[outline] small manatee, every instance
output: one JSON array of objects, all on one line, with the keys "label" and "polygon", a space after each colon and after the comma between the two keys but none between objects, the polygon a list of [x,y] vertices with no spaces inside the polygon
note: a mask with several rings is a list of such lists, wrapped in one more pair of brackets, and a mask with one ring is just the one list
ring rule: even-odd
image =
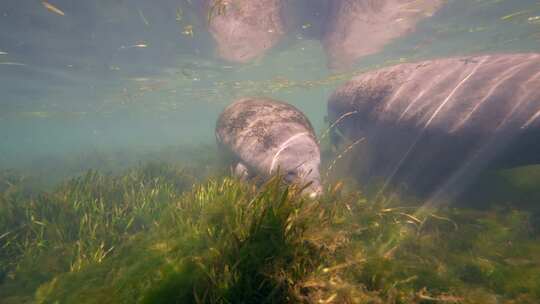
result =
[{"label": "small manatee", "polygon": [[278,172],[285,175],[287,182],[303,185],[310,184],[304,191],[312,197],[316,197],[322,192],[319,169],[320,163],[320,150],[312,127],[308,119],[296,108],[288,104],[267,98],[256,97],[254,98],[241,98],[226,108],[219,118],[216,127],[216,136],[218,144],[232,154],[235,159],[235,173],[239,176],[245,178],[255,176],[266,178]]}]

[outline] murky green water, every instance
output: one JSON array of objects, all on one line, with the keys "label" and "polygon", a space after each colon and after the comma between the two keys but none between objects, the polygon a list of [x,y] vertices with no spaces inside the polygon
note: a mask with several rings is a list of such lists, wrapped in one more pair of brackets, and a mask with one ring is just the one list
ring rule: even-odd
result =
[{"label": "murky green water", "polygon": [[[206,165],[208,169],[216,152],[214,129],[216,120],[221,111],[236,98],[244,96],[268,96],[294,104],[306,114],[319,134],[326,130],[326,104],[330,93],[356,73],[397,63],[458,55],[509,52],[540,52],[540,2],[536,0],[451,0],[435,15],[420,22],[415,31],[392,42],[379,53],[363,58],[347,71],[336,72],[328,69],[323,48],[318,40],[314,39],[311,27],[292,29],[278,46],[263,57],[247,64],[232,64],[216,58],[212,40],[206,29],[204,18],[198,17],[193,0],[168,0],[158,1],[126,0],[48,1],[65,15],[46,8],[40,1],[2,0],[0,7],[0,170],[13,169],[38,178],[49,188],[68,176],[78,176],[87,169],[112,170],[129,168],[149,160]],[[515,206],[535,206],[540,203],[536,186],[540,185],[538,165],[518,171],[507,170],[478,182],[479,192],[490,192],[496,184],[497,190],[489,195],[487,200],[503,200]],[[487,273],[501,270],[478,256],[465,282],[492,279]],[[301,24],[320,25],[316,12],[307,10]],[[539,253],[536,235],[525,242],[527,255]],[[532,283],[524,287],[534,300],[540,298],[540,288]],[[484,224],[503,234],[507,226],[495,227],[498,222],[488,215]],[[522,228],[515,217],[500,219],[502,225]],[[486,241],[480,252],[487,255],[492,245],[499,240],[497,236]],[[417,275],[408,269],[401,272],[411,276],[394,278],[396,282],[404,282]],[[159,190],[172,203],[180,194]],[[519,294],[519,290],[499,288],[496,292]],[[387,211],[368,210],[374,214],[368,222]],[[498,276],[518,274],[505,268]],[[388,236],[385,249],[398,237]],[[184,33],[188,25],[193,27],[193,36]],[[486,295],[484,303],[500,303]],[[449,251],[459,252],[461,245],[454,245]],[[533,274],[527,274],[526,281],[539,278]],[[469,215],[459,215],[465,222],[470,223]],[[6,281],[6,274],[0,274],[0,285]],[[437,250],[434,246],[421,249],[430,252]],[[141,227],[153,222],[145,218]],[[377,271],[379,265],[375,263],[370,270]],[[0,184],[0,191],[11,188]],[[538,258],[531,258],[534,265],[539,263]],[[182,18],[178,19],[178,9],[182,10]],[[57,195],[67,197],[65,193],[59,190]],[[0,230],[0,242],[6,236]],[[301,0],[295,9],[302,10]],[[452,261],[463,261],[453,255]],[[327,300],[334,295],[326,292]],[[455,281],[450,278],[442,284]],[[55,285],[49,282],[45,289]],[[333,264],[327,267],[343,267]]]},{"label": "murky green water", "polygon": [[[108,151],[127,148],[131,151],[173,145],[187,145],[213,142],[214,122],[221,109],[237,97],[247,95],[267,95],[288,101],[304,110],[318,130],[322,130],[327,98],[336,86],[347,78],[325,81],[332,73],[326,69],[325,56],[319,42],[310,38],[301,27],[290,34],[280,46],[262,59],[246,65],[233,65],[214,59],[210,38],[200,21],[189,15],[190,7],[187,2],[166,1],[157,5],[139,1],[90,1],[84,4],[57,2],[65,12],[65,16],[54,14],[37,2],[5,1],[2,7],[1,28],[1,50],[9,54],[0,56],[2,63],[13,62],[25,65],[0,65],[2,96],[0,123],[1,153],[1,167],[9,167],[15,163],[24,163],[37,158],[91,150]],[[474,53],[539,50],[540,23],[527,19],[540,15],[538,1],[477,1],[453,0],[433,17],[420,23],[416,31],[390,44],[381,53],[365,58],[358,63],[358,70],[399,61]],[[178,7],[184,7],[186,18],[176,23],[174,13]],[[182,34],[183,25],[195,25],[193,37]],[[146,48],[121,48],[135,45],[139,40],[149,44]],[[305,19],[316,24],[316,15]],[[139,11],[143,14],[148,25],[142,20]],[[514,17],[503,18],[517,12]]]}]

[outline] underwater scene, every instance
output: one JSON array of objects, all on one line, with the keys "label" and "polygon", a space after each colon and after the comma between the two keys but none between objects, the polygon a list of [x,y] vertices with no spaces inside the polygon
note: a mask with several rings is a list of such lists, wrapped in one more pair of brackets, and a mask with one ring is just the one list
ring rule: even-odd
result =
[{"label": "underwater scene", "polygon": [[1,0],[0,13],[0,304],[63,303],[452,303],[524,304],[540,302],[540,0]]}]

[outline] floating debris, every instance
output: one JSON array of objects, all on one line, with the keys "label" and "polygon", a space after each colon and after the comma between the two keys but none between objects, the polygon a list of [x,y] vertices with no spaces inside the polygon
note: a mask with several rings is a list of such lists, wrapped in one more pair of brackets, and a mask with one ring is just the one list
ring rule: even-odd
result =
[{"label": "floating debris", "polygon": [[351,111],[342,115],[324,131],[320,137],[320,138],[317,143],[320,144],[321,144],[321,142],[330,132],[333,128],[343,120],[349,116],[353,115],[358,114],[358,111]]},{"label": "floating debris", "polygon": [[502,17],[499,19],[504,20],[509,20],[513,18],[524,14],[528,12],[530,12],[530,10],[522,10],[524,11],[519,11]]},{"label": "floating debris", "polygon": [[0,62],[0,65],[4,65],[17,66],[26,66],[26,64],[17,62]]},{"label": "floating debris", "polygon": [[526,20],[530,23],[533,24],[540,24],[540,16],[535,16],[534,17],[530,17]]},{"label": "floating debris", "polygon": [[187,69],[183,68],[181,69],[181,73],[184,77],[189,78],[191,79],[192,77],[192,72]]},{"label": "floating debris", "polygon": [[185,25],[183,32],[182,30],[182,34],[186,35],[187,36],[193,37],[194,35],[193,26],[191,25],[187,25],[186,27]]},{"label": "floating debris", "polygon": [[8,53],[6,52],[0,51],[0,55],[8,55]]},{"label": "floating debris", "polygon": [[329,177],[329,175],[335,166],[336,166],[337,162],[350,152],[355,146],[361,143],[365,140],[365,137],[363,137],[359,139],[352,143],[343,150],[331,163],[327,170],[326,175],[326,179],[330,178]]},{"label": "floating debris", "polygon": [[55,6],[45,1],[41,1],[42,5],[49,11],[62,16],[65,16],[65,13],[61,10]]},{"label": "floating debris", "polygon": [[176,14],[176,22],[181,22],[183,19],[183,10],[179,7],[178,9],[177,7]]},{"label": "floating debris", "polygon": [[149,46],[146,43],[142,42],[132,45],[128,46],[122,46],[118,49],[120,50],[124,49],[137,48],[146,48]]},{"label": "floating debris", "polygon": [[28,116],[42,118],[47,118],[51,116],[49,112],[43,111],[35,111],[31,112],[20,112],[19,114],[23,116]]},{"label": "floating debris", "polygon": [[66,111],[68,112],[58,111],[22,111],[20,112],[13,112],[12,114],[16,116],[24,117],[43,118],[62,117],[66,118],[75,117],[79,117],[84,116],[90,114],[87,112],[72,112]]},{"label": "floating debris", "polygon": [[137,82],[144,82],[151,81],[151,79],[150,78],[140,77],[137,77],[133,78],[128,78],[128,80],[129,80]]},{"label": "floating debris", "polygon": [[311,23],[307,23],[302,25],[302,29],[307,29],[313,26],[312,25]]},{"label": "floating debris", "polygon": [[485,27],[473,27],[475,28],[470,28],[469,31],[471,33],[477,32],[481,32],[487,30],[487,28]]},{"label": "floating debris", "polygon": [[150,24],[144,15],[142,11],[138,8],[137,9],[137,10],[141,19],[146,26],[149,26]]}]

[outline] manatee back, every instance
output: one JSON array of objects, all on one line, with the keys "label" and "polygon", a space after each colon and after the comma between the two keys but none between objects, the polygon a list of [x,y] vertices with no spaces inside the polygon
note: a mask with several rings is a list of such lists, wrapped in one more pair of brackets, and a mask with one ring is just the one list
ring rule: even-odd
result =
[{"label": "manatee back", "polygon": [[348,137],[366,137],[368,159],[358,159],[365,164],[360,175],[370,178],[380,177],[398,184],[404,183],[425,193],[444,188],[454,192],[458,183],[464,184],[482,169],[540,162],[540,107],[540,54],[502,54],[473,57],[447,58],[417,63],[402,64],[366,73],[356,77],[335,92],[328,102],[329,119],[334,121],[346,112],[357,111],[337,126]]},{"label": "manatee back", "polygon": [[268,169],[272,157],[283,143],[296,134],[305,133],[316,141],[312,126],[306,116],[293,106],[282,102],[267,98],[242,98],[226,108],[219,118],[216,127],[216,136],[219,143],[226,147],[244,163],[261,171]]},{"label": "manatee back", "polygon": [[334,118],[347,111],[356,110],[363,116],[364,120],[385,121],[389,123],[418,128],[427,128],[438,129],[444,132],[453,133],[468,129],[477,132],[491,133],[503,127],[512,126],[525,129],[534,123],[530,120],[540,111],[540,54],[503,54],[473,57],[448,58],[416,63],[402,64],[365,73],[354,78],[335,92],[330,99],[328,105],[329,114]]}]

